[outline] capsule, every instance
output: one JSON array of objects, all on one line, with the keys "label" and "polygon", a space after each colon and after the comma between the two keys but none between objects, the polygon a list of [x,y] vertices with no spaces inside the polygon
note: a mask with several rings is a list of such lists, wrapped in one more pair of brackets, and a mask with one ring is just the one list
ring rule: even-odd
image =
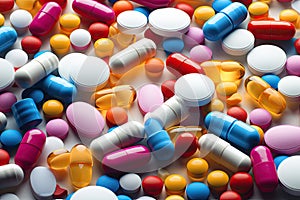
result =
[{"label": "capsule", "polygon": [[245,87],[247,92],[254,100],[258,102],[260,106],[267,110],[272,114],[276,116],[276,115],[280,115],[286,108],[286,101],[282,95],[277,91],[274,89],[266,82],[261,78],[257,76],[249,76],[245,81]]},{"label": "capsule", "polygon": [[65,9],[67,5],[68,1],[66,0],[39,0],[39,2],[43,5],[47,3],[53,1],[51,2],[55,2],[60,5],[62,9]]},{"label": "capsule", "polygon": [[204,70],[196,63],[184,55],[180,53],[174,53],[170,55],[169,55],[166,60],[166,66],[169,71],[174,75],[177,77],[179,77],[186,74],[193,73],[197,73],[204,74]]},{"label": "capsule", "polygon": [[251,151],[250,155],[253,168],[253,173],[256,184],[259,190],[263,192],[273,192],[276,188],[278,184],[278,179],[276,169],[271,152],[270,151],[267,147],[263,146],[257,146]]},{"label": "capsule", "polygon": [[23,171],[21,167],[15,164],[5,164],[7,165],[0,166],[0,190],[6,189],[12,187],[19,185],[23,180],[24,179],[24,175]]},{"label": "capsule", "polygon": [[70,153],[68,150],[64,149],[57,149],[48,155],[47,159],[47,163],[49,167],[58,177],[65,174],[66,173],[70,163]]},{"label": "capsule", "polygon": [[94,21],[98,21],[106,23],[106,24],[111,25],[115,20],[115,12],[110,8],[105,5],[93,0],[74,0],[72,4],[72,7],[75,12],[88,19]]},{"label": "capsule", "polygon": [[16,5],[17,3],[18,8],[23,9],[29,11],[33,10],[38,2],[40,0],[16,0]]},{"label": "capsule", "polygon": [[90,145],[90,148],[92,152],[94,157],[98,160],[101,161],[105,154],[118,150],[119,148],[123,148],[129,146],[138,142],[144,138],[145,137],[144,126],[138,122],[136,121],[130,121],[114,129],[110,132],[99,137],[93,140]]},{"label": "capsule", "polygon": [[144,146],[140,145],[135,145],[137,146],[132,146],[127,148],[118,150],[108,154],[103,158],[102,163],[102,167],[105,173],[113,175],[117,175],[124,172],[132,172],[138,170],[140,170],[147,165],[151,158],[151,154],[148,148]]},{"label": "capsule", "polygon": [[169,6],[172,2],[172,0],[154,0],[150,1],[146,0],[133,0],[133,2],[140,4],[146,7],[151,9],[155,9],[163,7],[165,7]]},{"label": "capsule", "polygon": [[208,114],[205,118],[205,125],[209,131],[225,140],[226,140],[234,146],[244,152],[250,152],[251,149],[255,146],[259,144],[260,138],[258,131],[254,128],[249,125],[230,116],[223,113],[217,111],[213,111]]},{"label": "capsule", "polygon": [[85,146],[80,144],[76,145],[71,149],[70,154],[70,171],[69,169],[70,174],[70,178],[73,186],[78,189],[86,186],[90,184],[92,177],[92,170],[93,162],[92,155],[91,151]]},{"label": "capsule", "polygon": [[32,34],[36,36],[43,36],[48,34],[54,27],[56,23],[59,19],[60,15],[61,15],[62,11],[61,7],[56,3],[54,2],[49,2],[43,5],[43,6],[35,16],[30,25],[29,24],[29,29]]},{"label": "capsule", "polygon": [[33,168],[39,158],[40,155],[44,147],[46,139],[46,134],[41,131],[41,130],[37,129],[33,129],[26,132],[19,146],[14,159],[15,163],[19,165],[23,170],[28,170]]},{"label": "capsule", "polygon": [[271,40],[289,40],[293,38],[296,32],[296,30],[295,25],[290,22],[284,21],[261,20],[254,21],[256,20],[254,20],[249,22],[248,26],[248,30],[253,33],[253,34],[256,39]]},{"label": "capsule", "polygon": [[232,146],[227,142],[223,140],[217,136],[213,134],[206,134],[202,136],[201,136],[199,140],[200,152],[200,157],[206,157],[206,156],[210,158],[217,163],[225,167],[231,171],[234,172],[242,171],[247,172],[250,170],[251,166],[251,161],[249,157],[245,154]]},{"label": "capsule", "polygon": [[17,32],[13,28],[5,26],[1,26],[3,27],[0,27],[0,53],[1,53],[7,50],[16,42],[17,38]]},{"label": "capsule", "polygon": [[215,41],[222,39],[222,38],[233,30],[246,19],[247,15],[247,8],[242,4],[238,2],[235,2],[230,4],[208,20],[204,23],[203,29],[204,35],[208,40]]}]

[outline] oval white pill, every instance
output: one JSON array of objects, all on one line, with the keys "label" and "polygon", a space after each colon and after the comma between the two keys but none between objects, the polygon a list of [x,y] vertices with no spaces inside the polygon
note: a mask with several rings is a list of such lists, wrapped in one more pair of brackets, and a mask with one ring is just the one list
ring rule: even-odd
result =
[{"label": "oval white pill", "polygon": [[76,191],[72,196],[70,200],[81,200],[85,199],[92,200],[100,200],[98,199],[105,200],[118,200],[117,196],[110,190],[101,186],[87,186]]},{"label": "oval white pill", "polygon": [[15,73],[13,65],[8,61],[2,58],[0,58],[0,88],[0,92],[5,90],[12,86],[12,85],[14,81],[14,77]]},{"label": "oval white pill", "polygon": [[71,71],[73,71],[81,67],[85,60],[87,56],[85,54],[79,53],[70,53],[65,56],[59,61],[58,70],[59,75],[66,80],[70,82],[71,81],[70,76]]},{"label": "oval white pill", "polygon": [[271,73],[277,75],[281,73],[284,69],[287,58],[286,53],[280,48],[274,45],[261,45],[256,47],[249,52],[247,56],[247,61],[249,69],[253,74],[258,75],[263,75],[269,73]]},{"label": "oval white pill", "polygon": [[32,15],[26,10],[19,9],[14,11],[13,11],[10,16],[10,22],[14,28],[18,31],[18,29],[23,33],[28,27],[32,21]]},{"label": "oval white pill", "polygon": [[300,77],[296,76],[284,76],[278,83],[278,91],[286,97],[287,97],[288,100],[295,101],[299,101],[300,97]]},{"label": "oval white pill", "polygon": [[127,34],[138,34],[144,31],[146,27],[148,20],[146,16],[142,13],[134,10],[129,10],[120,13],[117,18],[117,25],[119,30]]},{"label": "oval white pill", "polygon": [[10,51],[5,55],[5,59],[11,63],[15,68],[18,68],[24,65],[28,62],[28,54],[24,51],[21,49],[14,49]]}]

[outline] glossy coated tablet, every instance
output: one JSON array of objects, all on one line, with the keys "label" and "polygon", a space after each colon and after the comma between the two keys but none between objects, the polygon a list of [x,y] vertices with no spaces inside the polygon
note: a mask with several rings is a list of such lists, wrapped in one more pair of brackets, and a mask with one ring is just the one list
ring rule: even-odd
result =
[{"label": "glossy coated tablet", "polygon": [[28,56],[26,52],[20,49],[14,49],[10,51],[5,55],[5,59],[11,63],[15,68],[18,68],[24,65],[28,62]]},{"label": "glossy coated tablet", "polygon": [[17,197],[19,196],[14,195],[16,194],[10,193],[6,193],[1,195],[0,196],[0,200],[21,200]]},{"label": "glossy coated tablet", "polygon": [[84,62],[87,56],[85,54],[79,53],[70,53],[62,58],[59,62],[58,68],[58,72],[61,77],[70,82],[71,81],[70,76],[71,71],[72,71],[80,67]]},{"label": "glossy coated tablet", "polygon": [[157,86],[153,84],[147,84],[140,88],[137,94],[137,98],[138,104],[140,110],[143,115],[149,112],[151,112],[153,111],[160,106],[164,102],[164,98],[160,88]]},{"label": "glossy coated tablet", "polygon": [[215,87],[213,82],[210,78],[205,75],[200,74],[196,73],[192,73],[183,76],[178,79],[175,84],[175,95],[176,95],[184,100],[188,106],[201,106],[205,105],[209,103],[213,96],[215,91]]},{"label": "glossy coated tablet", "polygon": [[14,11],[10,14],[10,21],[12,25],[16,28],[27,28],[30,24],[32,20],[32,15],[26,10],[19,9]]},{"label": "glossy coated tablet", "polygon": [[0,88],[0,92],[5,90],[9,88],[13,83],[14,81],[14,77],[15,73],[14,68],[12,64],[6,60],[2,58],[0,58]]},{"label": "glossy coated tablet", "polygon": [[254,46],[255,39],[253,34],[249,31],[245,29],[236,29],[224,38],[222,42],[222,48],[226,53],[230,55],[239,56],[247,54]]},{"label": "glossy coated tablet", "polygon": [[293,100],[298,101],[300,97],[300,77],[296,76],[286,76],[282,78],[281,78],[279,82],[278,83],[278,91],[290,100]]},{"label": "glossy coated tablet", "polygon": [[85,199],[90,200],[100,200],[98,199],[105,200],[118,200],[117,196],[110,190],[101,186],[87,186],[76,191],[73,195],[70,200],[81,200]]},{"label": "glossy coated tablet", "polygon": [[261,45],[256,47],[249,52],[247,56],[247,61],[249,69],[253,74],[258,75],[263,75],[269,73],[275,74],[277,75],[281,73],[284,69],[287,58],[286,53],[280,48],[274,45]]},{"label": "glossy coated tablet", "polygon": [[129,10],[120,13],[117,18],[117,22],[118,28],[121,32],[123,32],[127,34],[137,34],[141,33],[145,30],[148,20],[146,16],[142,13],[138,11],[133,10]]},{"label": "glossy coated tablet", "polygon": [[300,172],[299,174],[300,156],[298,155],[296,156],[292,156],[282,161],[279,166],[277,172],[279,180],[281,184],[281,185],[285,191],[293,195],[300,196]]},{"label": "glossy coated tablet", "polygon": [[183,11],[175,8],[160,8],[162,9],[157,9],[151,12],[149,16],[149,21],[150,29],[155,33],[159,35],[169,37],[176,36],[180,36],[188,31],[191,21],[189,15]]}]

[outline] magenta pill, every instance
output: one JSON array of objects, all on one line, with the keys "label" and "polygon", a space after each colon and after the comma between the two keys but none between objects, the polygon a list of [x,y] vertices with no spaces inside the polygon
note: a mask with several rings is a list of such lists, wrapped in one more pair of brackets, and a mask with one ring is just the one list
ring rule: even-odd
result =
[{"label": "magenta pill", "polygon": [[196,62],[201,63],[205,61],[211,60],[212,58],[212,52],[210,48],[204,45],[198,45],[194,47],[190,50],[190,59]]},{"label": "magenta pill", "polygon": [[291,75],[300,76],[300,55],[294,55],[292,56],[291,56],[287,59],[286,64],[286,70],[289,75]]},{"label": "magenta pill", "polygon": [[197,27],[191,27],[188,32],[184,35],[183,34],[183,39],[186,47],[190,47],[191,48],[197,45],[205,43],[204,42],[204,37],[203,30],[201,28]]},{"label": "magenta pill", "polygon": [[52,119],[54,120],[50,120],[46,125],[46,131],[48,136],[54,136],[60,138],[62,140],[63,140],[68,136],[69,130],[69,126],[67,122],[65,120],[61,119]]},{"label": "magenta pill", "polygon": [[257,109],[252,110],[249,115],[250,123],[251,125],[255,125],[260,127],[261,128],[265,131],[269,128],[272,122],[272,117],[270,113],[266,110],[261,108],[257,108]]},{"label": "magenta pill", "polygon": [[0,112],[6,113],[11,112],[11,106],[18,101],[17,100],[17,99],[14,93],[10,92],[6,92],[1,94],[0,95]]},{"label": "magenta pill", "polygon": [[144,115],[149,112],[153,111],[161,105],[164,101],[164,97],[162,92],[160,88],[157,86],[153,84],[147,84],[140,88],[137,94],[137,99],[139,108],[142,114]]}]

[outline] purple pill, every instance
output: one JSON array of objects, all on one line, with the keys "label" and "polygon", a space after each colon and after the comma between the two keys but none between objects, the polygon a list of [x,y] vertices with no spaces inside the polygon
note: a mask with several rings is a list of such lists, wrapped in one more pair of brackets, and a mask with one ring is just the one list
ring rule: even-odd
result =
[{"label": "purple pill", "polygon": [[65,120],[61,119],[52,119],[54,120],[50,120],[46,125],[46,131],[48,136],[54,136],[60,138],[62,140],[64,140],[68,135],[69,130],[69,126],[67,122]]},{"label": "purple pill", "polygon": [[11,108],[13,104],[17,102],[17,99],[14,93],[10,92],[6,92],[1,94],[0,95],[0,112],[6,113],[11,112]]},{"label": "purple pill", "polygon": [[194,47],[190,50],[190,59],[196,62],[201,63],[205,61],[211,60],[212,58],[212,52],[210,48],[204,45],[198,45]]},{"label": "purple pill", "polygon": [[204,35],[202,29],[197,27],[191,27],[188,32],[184,35],[183,34],[183,39],[185,43],[185,46],[188,47],[192,48],[193,47],[197,45],[205,43],[204,42]]},{"label": "purple pill", "polygon": [[294,55],[292,56],[291,56],[287,59],[286,64],[286,69],[288,74],[291,75],[300,76],[300,55]]},{"label": "purple pill", "polygon": [[272,117],[270,113],[266,110],[261,108],[258,108],[251,111],[249,117],[251,126],[252,125],[254,125],[258,126],[264,130],[262,131],[266,131],[270,126],[272,122]]}]

